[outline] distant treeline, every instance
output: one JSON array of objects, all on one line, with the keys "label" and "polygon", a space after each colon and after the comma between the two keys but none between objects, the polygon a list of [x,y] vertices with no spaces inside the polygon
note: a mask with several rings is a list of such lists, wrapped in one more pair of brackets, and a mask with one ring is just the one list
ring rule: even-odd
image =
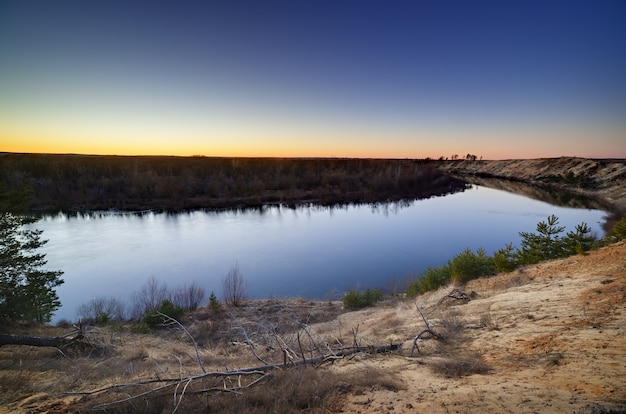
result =
[{"label": "distant treeline", "polygon": [[152,209],[172,211],[199,209],[246,208],[270,204],[298,205],[311,203],[324,205],[380,202],[423,198],[459,191],[465,188],[464,182],[446,175],[437,169],[434,162],[425,160],[237,158],[144,156],[139,157],[0,153],[0,182],[5,182],[9,189],[19,187],[25,180],[33,187],[34,195],[31,212],[81,211],[114,209],[123,210],[141,210]]}]

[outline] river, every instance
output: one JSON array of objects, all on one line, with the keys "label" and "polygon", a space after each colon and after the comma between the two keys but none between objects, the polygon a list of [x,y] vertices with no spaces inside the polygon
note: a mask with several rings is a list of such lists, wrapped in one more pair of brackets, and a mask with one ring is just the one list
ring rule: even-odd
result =
[{"label": "river", "polygon": [[57,288],[62,305],[52,320],[77,320],[77,307],[95,297],[114,297],[126,301],[152,277],[172,289],[197,281],[209,293],[213,290],[220,298],[223,278],[235,264],[245,279],[247,297],[300,297],[312,299],[335,299],[350,288],[385,287],[421,273],[426,267],[442,264],[465,248],[475,250],[482,247],[490,254],[510,242],[517,246],[520,231],[534,231],[537,223],[554,213],[569,232],[580,222],[586,222],[599,238],[603,235],[602,224],[609,213],[596,209],[562,207],[495,189],[474,185],[470,190],[445,196],[408,202],[372,205],[352,205],[334,208],[314,206],[292,208],[273,206],[255,210],[236,210],[216,212],[198,211],[172,214],[152,212],[134,213],[107,212],[71,215],[46,215],[32,226],[44,231],[43,238],[49,240],[42,250],[48,261],[46,270],[64,270],[64,284]]}]

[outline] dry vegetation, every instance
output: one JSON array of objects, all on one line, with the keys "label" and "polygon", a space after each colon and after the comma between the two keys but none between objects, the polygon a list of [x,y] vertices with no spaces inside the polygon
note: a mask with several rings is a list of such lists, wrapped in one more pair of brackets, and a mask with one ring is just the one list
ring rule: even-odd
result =
[{"label": "dry vegetation", "polygon": [[[238,307],[226,307],[218,313],[202,307],[182,322],[198,344],[199,364],[191,339],[174,325],[146,334],[133,333],[126,327],[116,325],[90,329],[87,338],[94,347],[56,349],[9,346],[0,347],[0,412],[174,412],[432,412],[542,412],[613,413],[626,412],[626,241],[584,255],[532,265],[510,273],[471,281],[463,286],[450,286],[418,297],[415,302],[399,299],[380,303],[377,307],[346,313],[338,302],[312,302],[298,299],[249,301]],[[419,351],[411,352],[415,338],[427,325],[440,336],[424,335],[418,339]],[[53,336],[63,332],[62,328],[44,327],[34,334]],[[375,353],[375,347],[397,343],[403,346],[388,353]],[[302,355],[310,361],[325,355],[313,364],[302,364]],[[455,289],[476,295],[450,295]],[[263,368],[264,364],[277,365],[276,369]]]},{"label": "dry vegetation", "polygon": [[353,203],[369,203],[424,198],[465,189],[463,181],[448,176],[436,168],[436,164],[422,160],[326,159],[222,158],[196,157],[134,157],[0,153],[0,182],[5,181],[9,188],[16,188],[25,180],[31,184],[35,192],[31,210],[37,212],[79,211],[112,209],[137,211],[151,209],[173,211],[197,209],[248,208],[274,204],[296,205],[312,203],[326,205]]}]

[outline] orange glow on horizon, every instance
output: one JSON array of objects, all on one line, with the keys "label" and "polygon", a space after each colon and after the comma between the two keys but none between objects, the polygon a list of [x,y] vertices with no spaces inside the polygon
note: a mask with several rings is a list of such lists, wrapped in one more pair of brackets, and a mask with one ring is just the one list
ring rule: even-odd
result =
[{"label": "orange glow on horizon", "polygon": [[[589,145],[588,136],[593,136],[594,130],[542,130],[541,134],[534,130],[517,130],[514,134],[502,129],[487,129],[464,133],[452,130],[428,130],[412,136],[404,131],[393,131],[386,136],[379,132],[347,131],[343,134],[337,133],[311,132],[299,134],[295,132],[281,131],[273,135],[266,131],[250,136],[245,134],[246,130],[232,131],[220,131],[202,134],[198,131],[176,134],[168,130],[160,132],[147,131],[143,134],[135,127],[128,131],[98,130],[77,127],[72,129],[46,126],[20,127],[0,124],[0,152],[39,153],[142,156],[147,155],[228,157],[329,158],[404,158],[415,159],[449,157],[456,153],[461,159],[470,153],[486,159],[542,158],[566,156],[576,156],[594,158],[626,158],[626,150],[622,142],[621,129],[604,131],[605,136],[596,140],[595,145]],[[562,145],[566,135],[568,145]],[[181,139],[170,139],[178,135]]]}]

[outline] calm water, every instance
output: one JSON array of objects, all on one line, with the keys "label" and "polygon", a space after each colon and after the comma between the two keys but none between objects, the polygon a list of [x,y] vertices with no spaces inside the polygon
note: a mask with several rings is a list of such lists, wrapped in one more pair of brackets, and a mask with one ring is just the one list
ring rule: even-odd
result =
[{"label": "calm water", "polygon": [[63,305],[53,318],[75,320],[77,307],[94,297],[113,296],[127,301],[151,276],[173,288],[195,281],[220,296],[222,281],[233,265],[237,264],[246,282],[248,297],[293,296],[324,299],[354,287],[385,287],[391,279],[403,280],[407,274],[418,274],[427,267],[444,263],[455,254],[468,247],[474,250],[482,246],[490,254],[510,242],[519,243],[518,231],[535,231],[536,224],[551,214],[556,214],[569,231],[584,220],[600,238],[603,233],[601,226],[607,213],[599,210],[564,208],[486,187],[475,186],[470,190],[452,195],[402,204],[348,206],[340,208],[306,207],[295,209],[269,207],[263,210],[212,212],[123,214],[109,213],[73,216],[46,216],[34,225],[49,241],[43,250],[48,260],[47,270],[64,270],[65,283],[57,290]]}]

